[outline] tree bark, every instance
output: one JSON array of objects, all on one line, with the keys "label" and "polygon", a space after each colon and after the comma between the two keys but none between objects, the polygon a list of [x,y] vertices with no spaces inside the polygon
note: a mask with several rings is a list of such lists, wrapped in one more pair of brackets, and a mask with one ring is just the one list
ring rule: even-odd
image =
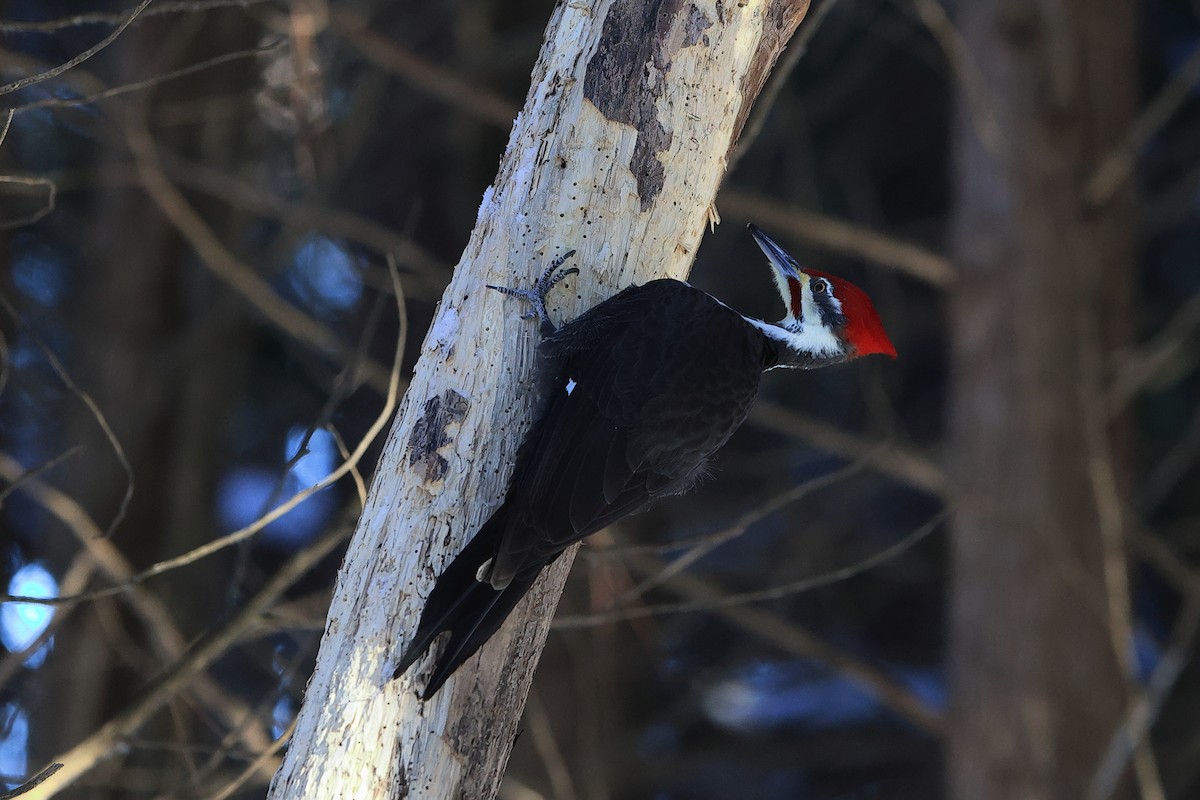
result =
[{"label": "tree bark", "polygon": [[960,28],[981,83],[972,102],[961,105],[956,124],[957,194],[953,250],[963,276],[953,298],[955,380],[951,400],[951,461],[959,482],[954,545],[950,664],[953,694],[948,764],[951,795],[964,800],[1085,798],[1106,744],[1123,717],[1129,649],[1128,605],[1117,496],[1101,367],[1127,333],[1127,298],[1133,274],[1132,206],[1127,191],[1091,207],[1083,201],[1081,187],[1106,152],[1120,142],[1133,118],[1136,77],[1134,4],[1119,0],[1066,0],[1050,3],[975,0],[957,5]]},{"label": "tree bark", "polygon": [[683,3],[679,0],[569,0],[555,7],[524,108],[518,116],[493,187],[485,191],[476,226],[425,340],[410,388],[388,439],[363,515],[340,573],[316,666],[285,762],[272,785],[271,798],[488,798],[496,794],[548,625],[572,559],[565,556],[546,574],[496,637],[427,704],[416,698],[420,677],[389,680],[398,654],[412,632],[434,579],[502,499],[513,456],[531,420],[536,324],[517,319],[518,303],[484,288],[484,284],[528,285],[555,255],[573,247],[582,274],[551,295],[562,304],[551,314],[568,319],[632,282],[686,274],[704,230],[727,157],[772,65],[807,10],[808,0],[762,0]]}]

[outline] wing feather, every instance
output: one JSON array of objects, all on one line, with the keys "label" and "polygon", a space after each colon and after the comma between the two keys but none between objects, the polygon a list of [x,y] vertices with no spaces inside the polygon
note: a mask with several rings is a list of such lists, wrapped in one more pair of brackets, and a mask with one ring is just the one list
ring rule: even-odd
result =
[{"label": "wing feather", "polygon": [[[557,376],[545,415],[519,457],[507,502],[513,507],[493,566],[497,574],[512,575],[547,562],[568,546],[661,496],[685,490],[701,472],[706,460],[744,420],[758,388],[764,338],[740,316],[694,288],[676,281],[658,281],[618,294],[546,339],[543,356],[554,361],[550,372]],[[722,363],[711,358],[717,352],[730,355]]]}]

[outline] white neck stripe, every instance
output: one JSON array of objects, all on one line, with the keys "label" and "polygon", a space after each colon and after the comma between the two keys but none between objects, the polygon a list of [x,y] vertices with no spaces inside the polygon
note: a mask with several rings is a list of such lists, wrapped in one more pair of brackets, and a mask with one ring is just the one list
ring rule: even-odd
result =
[{"label": "white neck stripe", "polygon": [[816,358],[828,358],[844,355],[844,348],[841,342],[833,332],[823,325],[799,323],[796,330],[742,315],[747,322],[760,330],[768,337],[783,344],[790,350]]}]

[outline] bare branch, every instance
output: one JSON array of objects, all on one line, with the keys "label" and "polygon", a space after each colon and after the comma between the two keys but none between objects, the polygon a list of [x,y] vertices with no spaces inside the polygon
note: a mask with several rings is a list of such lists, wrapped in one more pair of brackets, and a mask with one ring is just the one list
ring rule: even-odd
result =
[{"label": "bare branch", "polygon": [[[1102,565],[1107,603],[1107,619],[1115,658],[1130,695],[1138,690],[1133,657],[1133,623],[1126,551],[1126,522],[1108,435],[1108,416],[1100,389],[1102,384],[1099,348],[1082,346],[1079,350],[1080,370],[1077,400],[1084,425],[1088,458],[1088,470],[1095,506],[1102,551]],[[1148,742],[1143,740],[1136,744],[1134,755],[1135,774],[1143,800],[1165,800],[1155,756]],[[1100,341],[1099,322],[1090,309],[1079,309],[1075,333],[1083,343]]]},{"label": "bare branch", "polygon": [[801,414],[773,403],[761,401],[753,408],[748,421],[805,441],[818,448],[852,461],[862,460],[869,467],[902,483],[940,497],[946,497],[951,493],[948,476],[936,463],[917,453],[891,446],[881,447],[879,442],[869,441],[850,433],[838,429],[824,422]]},{"label": "bare branch", "polygon": [[[135,576],[132,566],[110,540],[103,537],[98,525],[73,498],[36,478],[31,478],[15,458],[0,451],[0,478],[19,484],[23,492],[66,526],[80,544],[87,559],[111,582],[127,587],[124,601],[144,625],[157,653],[165,663],[178,659],[187,649],[186,640],[176,626],[170,612],[157,596],[141,587],[132,585]],[[193,688],[198,698],[214,709],[228,725],[246,716],[245,705],[202,675]],[[55,616],[56,621],[78,603],[115,593],[111,591],[81,592],[64,576],[59,597],[42,599],[44,604],[64,606]],[[251,751],[263,748],[268,740],[261,728],[244,729],[241,739]],[[1,600],[27,602],[31,599],[4,595]]]},{"label": "bare branch", "polygon": [[112,520],[100,535],[104,538],[109,538],[123,520],[126,514],[134,492],[135,482],[133,467],[116,435],[103,413],[90,395],[77,385],[57,356],[31,326],[27,324],[15,308],[4,295],[0,293],[0,305],[8,314],[26,333],[43,353],[52,368],[67,389],[84,403],[108,442],[118,463],[125,474],[126,482],[125,490],[117,511]]},{"label": "bare branch", "polygon": [[752,219],[759,224],[839,253],[849,254],[904,273],[940,288],[945,288],[954,283],[958,272],[947,259],[917,245],[899,240],[850,222],[808,211],[782,207],[779,202],[727,188],[719,194],[718,203],[725,213],[744,220]]},{"label": "bare branch", "polygon": [[1004,149],[1004,138],[990,97],[978,65],[975,61],[966,42],[943,7],[935,0],[913,0],[916,12],[942,50],[964,95],[973,129],[986,149],[993,155],[999,155]]},{"label": "bare branch", "polygon": [[153,0],[143,0],[139,4],[128,12],[114,30],[102,40],[73,58],[49,70],[23,78],[0,87],[0,96],[6,95],[35,84],[54,78],[83,63],[103,50],[120,36]]},{"label": "bare branch", "polygon": [[1160,536],[1140,527],[1135,527],[1126,534],[1131,548],[1163,577],[1180,595],[1200,597],[1200,575]]},{"label": "bare branch", "polygon": [[773,71],[757,102],[729,159],[728,171],[732,172],[760,135],[781,92],[786,85],[825,19],[838,4],[838,0],[824,0],[799,30]]},{"label": "bare branch", "polygon": [[[115,13],[91,12],[48,20],[31,21],[11,20],[0,20],[0,33],[52,33],[66,28],[94,24],[119,25],[130,16],[130,11]],[[245,8],[269,2],[272,0],[178,0],[174,2],[167,0],[161,0],[151,8],[145,8],[138,17],[140,21],[151,17],[183,12],[201,12],[219,8],[232,7]]]},{"label": "bare branch", "polygon": [[[587,627],[616,621],[668,614],[716,610],[751,603],[779,599],[846,580],[896,558],[933,533],[949,515],[951,507],[947,506],[923,525],[917,528],[892,545],[848,566],[817,575],[761,589],[739,593],[723,593],[719,596],[698,600],[648,605],[630,608],[614,608],[594,613],[557,616],[552,627],[560,629]],[[671,589],[677,581],[687,577],[687,573],[679,573],[663,584],[665,588]],[[665,568],[658,560],[654,560],[655,570],[660,572]],[[643,567],[650,564],[651,560],[638,560]]]},{"label": "bare branch", "polygon": [[1132,174],[1139,155],[1156,135],[1187,100],[1193,88],[1200,80],[1200,46],[1191,55],[1170,78],[1160,91],[1146,106],[1130,128],[1123,142],[1103,159],[1083,188],[1083,200],[1090,205],[1097,206],[1108,202]]},{"label": "bare branch", "polygon": [[393,256],[399,264],[421,277],[415,292],[406,276],[406,295],[420,299],[439,298],[451,271],[451,267],[417,244],[409,235],[350,212],[306,201],[295,201],[281,197],[247,181],[225,174],[204,165],[187,162],[168,154],[162,154],[161,163],[165,171],[182,186],[219,198],[231,205],[286,222],[297,227],[320,231],[330,236],[356,242],[381,254]]},{"label": "bare branch", "polygon": [[578,796],[567,764],[550,723],[550,718],[538,692],[535,687],[530,693],[525,712],[525,720],[531,732],[535,747],[547,772],[556,800],[576,800]]},{"label": "bare branch", "polygon": [[2,507],[9,496],[20,488],[26,481],[39,478],[78,453],[82,450],[82,445],[75,445],[60,454],[33,468],[26,470],[10,480],[7,486],[0,490],[0,507]]},{"label": "bare branch", "polygon": [[57,185],[49,179],[38,177],[0,175],[0,183],[5,183],[28,187],[43,187],[46,191],[46,196],[43,206],[23,217],[0,221],[0,230],[9,230],[33,224],[55,210],[57,202]]},{"label": "bare branch", "polygon": [[263,767],[269,764],[290,740],[296,728],[298,718],[294,717],[287,727],[278,738],[235,778],[220,790],[210,796],[207,800],[226,800],[232,795],[257,773],[261,772]]},{"label": "bare branch", "polygon": [[0,800],[12,800],[30,792],[63,768],[63,764],[59,763],[51,763],[35,776],[14,789],[0,794]]},{"label": "bare branch", "polygon": [[1163,328],[1148,342],[1137,348],[1121,365],[1109,393],[1109,415],[1114,418],[1131,400],[1171,366],[1177,363],[1187,351],[1196,330],[1200,328],[1200,293],[1196,293],[1175,312]]},{"label": "bare branch", "polygon": [[291,558],[224,627],[206,637],[185,656],[170,667],[161,679],[138,700],[83,741],[53,760],[64,765],[63,770],[48,779],[31,794],[30,800],[51,797],[118,751],[125,738],[146,723],[158,710],[192,683],[198,675],[236,643],[242,634],[256,623],[261,614],[281,596],[290,586],[302,577],[348,536],[349,530],[337,528],[326,533]]},{"label": "bare branch", "polygon": [[474,84],[371,31],[366,20],[356,13],[341,7],[331,7],[330,12],[332,25],[373,64],[403,78],[419,89],[445,102],[452,107],[495,126],[508,129],[520,108],[516,102]]},{"label": "bare branch", "polygon": [[861,471],[866,464],[865,460],[861,459],[842,468],[792,487],[769,499],[738,519],[735,523],[710,533],[658,544],[596,544],[589,540],[589,547],[580,554],[588,558],[608,558],[614,555],[635,554],[660,555],[686,549],[705,548],[705,552],[745,532],[748,527],[768,515],[812,492],[843,480]]},{"label": "bare branch", "polygon": [[[884,673],[797,625],[788,622],[765,610],[725,604],[729,597],[719,588],[695,574],[681,574],[664,587],[685,600],[679,604],[711,609],[724,620],[752,633],[794,655],[819,661],[834,671],[867,689],[884,704],[926,732],[937,737],[945,736],[946,726],[944,717],[907,688]],[[656,559],[638,555],[630,563],[639,573],[646,574],[656,569]]]},{"label": "bare branch", "polygon": [[1176,486],[1181,482],[1200,456],[1200,406],[1193,410],[1188,426],[1175,443],[1158,461],[1143,480],[1137,499],[1137,505],[1143,518],[1148,518],[1162,503]]},{"label": "bare branch", "polygon": [[743,514],[732,524],[712,534],[694,539],[686,544],[687,552],[665,564],[661,570],[646,578],[623,594],[616,602],[616,606],[625,606],[652,589],[687,569],[721,545],[741,536],[753,525],[770,515],[820,489],[836,483],[862,470],[863,464],[861,460],[838,470],[789,488]]},{"label": "bare branch", "polygon": [[[128,141],[137,158],[138,171],[143,186],[212,272],[247,300],[266,318],[290,336],[324,354],[346,362],[352,359],[352,351],[328,328],[280,298],[265,281],[229,252],[205,222],[167,178],[159,163],[155,146],[146,129],[131,124],[126,130]],[[377,387],[391,384],[385,373],[370,363],[366,368],[369,381]]]},{"label": "bare branch", "polygon": [[[0,660],[0,689],[4,688],[22,668],[26,661],[36,653],[55,633],[80,604],[65,604],[55,609],[51,618],[39,635],[25,645],[22,649],[8,652]],[[59,590],[66,593],[77,593],[83,590],[94,571],[94,561],[84,552],[75,557],[62,575],[58,585]]]},{"label": "bare branch", "polygon": [[0,594],[0,600],[54,605],[62,603],[97,599],[120,594],[153,577],[192,563],[253,536],[272,522],[282,517],[314,494],[334,484],[354,468],[386,424],[394,410],[399,393],[399,376],[408,329],[404,298],[393,263],[389,265],[392,275],[400,322],[399,341],[395,352],[387,397],[383,408],[349,458],[316,484],[296,494],[250,524],[177,557],[158,562],[142,572],[131,575],[120,584],[104,589],[78,595],[53,598],[38,598]]},{"label": "bare branch", "polygon": [[206,59],[178,69],[162,72],[144,80],[123,84],[90,94],[71,98],[45,98],[14,107],[9,112],[17,112],[40,108],[67,108],[90,104],[134,92],[156,87],[176,79],[205,71],[221,65],[249,58],[253,58],[276,51],[284,44],[284,40],[279,40],[263,46],[234,51]]},{"label": "bare branch", "polygon": [[1191,660],[1200,630],[1200,594],[1194,593],[1188,598],[1173,632],[1171,644],[1159,662],[1144,692],[1128,707],[1123,724],[1114,732],[1103,758],[1092,779],[1089,796],[1091,800],[1107,800],[1112,797],[1130,759],[1144,741],[1183,669]]},{"label": "bare branch", "polygon": [[[360,503],[360,507],[365,507],[367,490],[363,477],[356,463],[351,469],[351,475],[354,481]],[[343,459],[348,461],[351,455],[342,436],[334,425],[328,424],[325,429],[332,435],[339,453]]]}]

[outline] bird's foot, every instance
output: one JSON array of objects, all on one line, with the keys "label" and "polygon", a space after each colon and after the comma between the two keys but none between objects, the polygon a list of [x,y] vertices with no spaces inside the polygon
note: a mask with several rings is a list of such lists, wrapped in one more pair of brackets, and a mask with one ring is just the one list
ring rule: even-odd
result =
[{"label": "bird's foot", "polygon": [[565,261],[575,254],[573,248],[555,259],[534,284],[531,289],[520,289],[487,284],[488,288],[523,299],[530,304],[532,310],[522,315],[522,319],[539,319],[542,332],[546,336],[556,330],[549,317],[545,303],[546,297],[553,287],[570,275],[579,274],[579,269],[573,268],[560,269]]}]

